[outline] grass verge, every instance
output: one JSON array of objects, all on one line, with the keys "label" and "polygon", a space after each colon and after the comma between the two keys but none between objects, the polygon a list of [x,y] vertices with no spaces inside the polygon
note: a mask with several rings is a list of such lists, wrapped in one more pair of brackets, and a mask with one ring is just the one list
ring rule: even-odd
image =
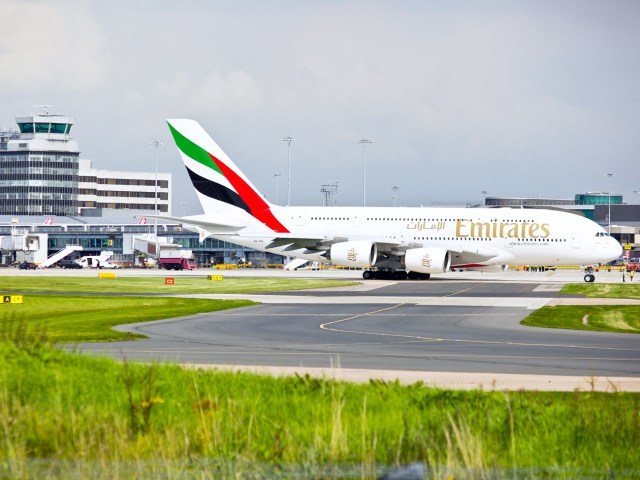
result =
[{"label": "grass verge", "polygon": [[521,325],[548,328],[556,328],[625,333],[640,333],[640,306],[615,306],[593,305],[591,306],[546,306],[534,311],[521,322]]},{"label": "grass verge", "polygon": [[420,461],[428,465],[430,478],[633,478],[640,474],[640,394],[618,392],[608,393],[584,392],[561,393],[453,391],[375,381],[367,385],[346,384],[302,376],[276,379],[243,373],[191,371],[174,366],[130,364],[70,354],[54,348],[15,323],[0,341],[0,476],[7,478],[71,477],[76,478],[346,478],[327,474],[327,465],[334,471],[344,465],[355,467],[356,478],[374,478],[382,465],[390,466]]},{"label": "grass verge", "polygon": [[562,289],[560,293],[581,295],[592,298],[615,298],[640,299],[640,284],[631,283],[621,284],[587,283],[582,284],[567,284]]},{"label": "grass verge", "polygon": [[145,337],[111,330],[117,325],[165,319],[253,305],[254,302],[242,300],[212,300],[165,297],[126,297],[37,295],[24,296],[24,304],[8,304],[0,305],[6,318],[19,318],[31,329],[45,331],[48,339],[54,342],[118,341]]},{"label": "grass verge", "polygon": [[[72,277],[68,276],[52,277],[26,276],[0,276],[0,293],[54,292],[65,293],[129,293],[133,292],[138,293],[168,294],[209,293],[219,294],[228,293],[252,293],[285,291],[355,285],[360,282],[324,279],[271,278],[267,277],[243,278],[225,278],[221,281],[213,281],[207,280],[206,276],[198,277],[172,275],[170,272],[163,276],[151,277],[125,277],[118,274],[116,279],[101,279],[97,277]],[[165,286],[165,277],[174,278],[175,284]]]},{"label": "grass verge", "polygon": [[[535,327],[568,329],[623,333],[640,333],[640,306],[634,305],[613,305],[564,306],[546,306],[532,312],[528,317],[521,321],[522,325]],[[592,298],[617,298],[640,299],[640,284],[594,284],[567,284],[562,289],[560,293],[580,295]]]}]

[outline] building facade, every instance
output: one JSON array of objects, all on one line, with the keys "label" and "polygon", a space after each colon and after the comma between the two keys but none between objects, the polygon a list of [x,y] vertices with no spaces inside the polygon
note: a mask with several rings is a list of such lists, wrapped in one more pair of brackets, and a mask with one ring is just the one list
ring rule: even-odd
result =
[{"label": "building facade", "polygon": [[78,144],[71,136],[74,119],[67,116],[47,113],[46,108],[44,114],[16,117],[18,131],[8,130],[0,131],[0,215],[24,216],[101,216],[104,210],[133,211],[137,214],[171,214],[171,174],[101,170],[93,168],[90,160],[80,159]]},{"label": "building facade", "polygon": [[90,160],[79,159],[78,186],[78,213],[83,216],[99,216],[104,209],[115,210],[134,210],[140,212],[153,213],[157,207],[158,214],[171,215],[171,191],[172,175],[167,173],[132,172],[103,170],[93,168]]},{"label": "building facade", "polygon": [[[130,217],[58,217],[34,216],[26,217],[0,216],[0,266],[7,266],[24,260],[39,263],[70,245],[80,245],[82,249],[68,256],[68,261],[87,255],[97,255],[106,250],[113,252],[113,263],[125,266],[141,266],[143,253],[135,249],[136,238],[151,238],[155,225],[141,223]],[[158,225],[158,243],[163,244],[173,244],[192,251],[196,262],[201,267],[207,267],[223,264],[249,263],[256,267],[268,265],[281,265],[284,261],[282,256],[259,251],[212,238],[207,238],[201,242],[198,233],[190,231],[177,224],[161,222]]]},{"label": "building facade", "polygon": [[71,117],[59,115],[51,115],[46,112],[42,115],[34,115],[16,118],[19,130],[18,138],[9,138],[4,144],[4,149],[0,150],[0,214],[21,215],[78,215],[78,169],[79,151],[77,143],[71,138],[70,132],[74,122]]}]

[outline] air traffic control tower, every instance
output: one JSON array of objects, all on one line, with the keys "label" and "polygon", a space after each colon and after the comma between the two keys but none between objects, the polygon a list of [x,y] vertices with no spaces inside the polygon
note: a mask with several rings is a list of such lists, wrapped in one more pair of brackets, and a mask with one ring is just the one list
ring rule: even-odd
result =
[{"label": "air traffic control tower", "polygon": [[69,134],[74,121],[71,117],[48,113],[45,107],[43,114],[15,118],[19,128],[19,137],[8,140],[5,149],[0,150],[0,215],[53,215],[72,216],[78,213],[78,183],[79,151],[77,142]]}]

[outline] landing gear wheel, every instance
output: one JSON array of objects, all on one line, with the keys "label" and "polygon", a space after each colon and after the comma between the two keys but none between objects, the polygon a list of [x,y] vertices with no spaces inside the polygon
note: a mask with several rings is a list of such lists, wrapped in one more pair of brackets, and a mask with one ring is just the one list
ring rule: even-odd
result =
[{"label": "landing gear wheel", "polygon": [[584,277],[584,281],[588,283],[593,283],[595,280],[595,275],[591,274],[586,274]]},{"label": "landing gear wheel", "polygon": [[369,270],[366,270],[362,272],[363,279],[367,280],[375,278],[373,272]]},{"label": "landing gear wheel", "polygon": [[396,271],[392,273],[392,277],[390,277],[394,280],[405,280],[407,277],[407,272],[405,271]]},{"label": "landing gear wheel", "polygon": [[408,276],[409,280],[418,280],[419,278],[419,274],[416,272],[410,271],[409,273],[408,271]]}]

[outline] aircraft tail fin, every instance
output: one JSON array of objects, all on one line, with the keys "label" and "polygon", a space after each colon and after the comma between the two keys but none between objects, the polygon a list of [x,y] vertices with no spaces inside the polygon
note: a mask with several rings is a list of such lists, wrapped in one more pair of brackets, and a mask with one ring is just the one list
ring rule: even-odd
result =
[{"label": "aircraft tail fin", "polygon": [[271,206],[240,170],[196,121],[187,119],[169,119],[167,122],[194,187],[197,193],[205,214],[228,213],[237,214],[238,218],[245,218],[249,215],[275,232],[282,233],[288,233],[287,229],[274,215],[271,210]]}]

